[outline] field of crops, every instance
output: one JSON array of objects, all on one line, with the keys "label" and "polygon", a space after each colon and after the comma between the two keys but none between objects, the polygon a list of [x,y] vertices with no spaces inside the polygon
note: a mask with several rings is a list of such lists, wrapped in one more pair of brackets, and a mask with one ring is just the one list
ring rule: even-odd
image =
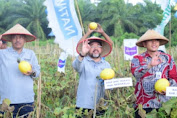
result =
[{"label": "field of crops", "polygon": [[[35,118],[37,117],[44,118],[73,118],[81,113],[81,111],[76,111],[75,109],[76,95],[78,83],[78,78],[79,80],[78,74],[74,71],[72,67],[72,63],[75,57],[69,56],[67,60],[65,70],[65,74],[57,72],[57,65],[59,56],[62,51],[57,44],[47,42],[42,45],[37,41],[33,44],[29,43],[24,47],[34,50],[38,58],[41,68],[41,76],[36,80],[34,84],[35,98],[35,103],[36,107],[34,114],[31,116]],[[135,100],[134,87],[125,87],[121,88],[116,88],[112,90],[106,90],[106,99],[102,99],[97,106],[97,110],[103,109],[106,110],[105,114],[101,116],[96,116],[99,118],[132,118],[135,111],[133,108],[133,104]],[[127,77],[133,77],[133,85],[135,85],[135,79],[132,75],[130,71],[130,61],[124,61],[123,51],[123,47],[118,47],[115,43],[112,53],[105,59],[110,63],[116,74],[116,78]],[[162,118],[169,117],[176,118],[177,114],[175,111],[176,106],[177,108],[176,102],[177,103],[176,99],[172,99],[161,108],[158,113],[155,111],[146,117],[150,118]],[[177,62],[177,55],[175,52],[177,48],[170,48],[172,49],[167,49],[167,53],[171,53],[171,54]],[[139,54],[145,50],[143,48],[139,49]],[[91,117],[90,113],[86,112],[85,114],[89,117]],[[105,101],[108,104],[104,105]],[[172,112],[169,111],[173,108]]]}]

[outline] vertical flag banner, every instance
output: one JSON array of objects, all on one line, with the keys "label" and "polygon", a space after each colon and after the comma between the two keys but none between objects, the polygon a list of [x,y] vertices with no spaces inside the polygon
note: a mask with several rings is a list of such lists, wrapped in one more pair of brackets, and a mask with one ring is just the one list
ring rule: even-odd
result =
[{"label": "vertical flag banner", "polygon": [[134,55],[138,54],[138,47],[136,45],[137,39],[124,39],[123,43],[124,45],[124,60],[132,60]]},{"label": "vertical flag banner", "polygon": [[73,56],[74,56],[78,55],[76,51],[76,47],[79,40],[81,39],[82,35],[82,31],[75,9],[74,4],[74,0],[46,0],[44,3],[44,4],[47,8],[47,17],[49,22],[49,26],[52,30],[52,31],[55,36],[55,43],[59,44],[59,47],[65,51],[61,53],[58,62],[58,71],[61,72],[65,72],[65,68],[66,60],[69,54]]},{"label": "vertical flag banner", "polygon": [[176,11],[174,15],[174,17],[176,17],[177,19],[177,0],[175,1],[176,3],[174,4],[176,4],[174,8],[175,12]]},{"label": "vertical flag banner", "polygon": [[52,31],[55,36],[55,40],[54,42],[59,44],[59,47],[69,54],[75,56],[77,55],[76,48],[76,46],[78,42],[82,36],[82,31],[75,9],[74,4],[74,0],[46,0],[44,3],[44,4],[47,8],[47,13],[48,13],[47,17],[49,22],[49,26],[52,30]]},{"label": "vertical flag banner", "polygon": [[[159,32],[161,35],[164,35],[164,31],[165,27],[170,20],[171,18],[171,0],[163,0],[163,3],[161,0],[157,0],[156,2],[161,4],[161,8],[163,11],[163,18],[159,26],[158,24],[157,27],[156,26],[155,31]],[[159,50],[165,51],[163,52],[166,52],[164,44],[163,46],[161,46],[160,45]]]}]

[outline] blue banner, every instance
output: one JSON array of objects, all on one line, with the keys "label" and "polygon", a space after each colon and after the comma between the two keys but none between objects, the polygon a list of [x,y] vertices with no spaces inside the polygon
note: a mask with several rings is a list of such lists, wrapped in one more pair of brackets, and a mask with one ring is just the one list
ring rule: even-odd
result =
[{"label": "blue banner", "polygon": [[47,6],[47,17],[49,22],[49,26],[52,30],[52,31],[55,36],[55,40],[54,42],[59,44],[59,47],[69,54],[75,56],[77,55],[76,48],[78,41],[81,39],[82,35],[82,30],[76,13],[74,5],[74,0],[46,0],[43,4]]},{"label": "blue banner", "polygon": [[63,30],[61,30],[64,36],[65,40],[67,40],[74,36],[77,36],[78,35],[78,31],[76,26],[74,22],[74,20],[71,14],[70,1],[72,0],[52,0],[54,5],[55,12],[57,17],[57,20],[60,26],[60,28]]}]

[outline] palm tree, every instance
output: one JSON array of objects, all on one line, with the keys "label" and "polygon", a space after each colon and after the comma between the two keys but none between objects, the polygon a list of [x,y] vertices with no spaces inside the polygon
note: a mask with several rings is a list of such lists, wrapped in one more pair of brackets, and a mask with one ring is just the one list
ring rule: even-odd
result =
[{"label": "palm tree", "polygon": [[86,31],[87,29],[87,27],[89,23],[95,21],[93,22],[97,22],[95,20],[96,15],[95,17],[96,13],[95,15],[96,6],[93,4],[88,0],[78,0],[78,3],[79,9],[83,23],[83,25]]},{"label": "palm tree", "polygon": [[124,0],[102,0],[102,2],[98,4],[98,10],[97,8],[98,13],[100,16],[100,22],[101,22],[110,30],[107,32],[112,31],[109,33],[111,36],[111,32],[113,32],[113,36],[117,37],[121,36],[124,32],[132,32],[136,33],[138,29],[136,25],[133,22],[135,18],[133,16],[133,5],[131,4],[125,4]]},{"label": "palm tree", "polygon": [[146,5],[138,4],[134,6],[134,7],[136,11],[134,15],[135,16],[137,17],[137,22],[134,23],[139,27],[139,28],[138,32],[139,30],[139,35],[141,35],[148,29],[152,29],[156,27],[156,26],[160,24],[163,16],[162,14],[163,12],[160,7],[160,6],[155,3],[155,4],[148,0],[144,0],[145,4]]},{"label": "palm tree", "polygon": [[44,0],[18,0],[18,2],[15,2],[17,3],[13,5],[13,10],[14,14],[12,16],[13,19],[16,19],[13,22],[13,24],[15,24],[19,23],[23,25],[25,27],[33,34],[39,39],[43,40],[46,39],[46,36],[43,29],[46,27],[47,27],[48,22],[46,18],[46,14],[45,11],[46,7],[43,4]]},{"label": "palm tree", "polygon": [[9,24],[13,21],[8,17],[11,16],[11,10],[12,12],[10,5],[11,7],[14,2],[14,0],[8,1],[4,0],[0,0],[0,34],[4,33],[9,27]]}]

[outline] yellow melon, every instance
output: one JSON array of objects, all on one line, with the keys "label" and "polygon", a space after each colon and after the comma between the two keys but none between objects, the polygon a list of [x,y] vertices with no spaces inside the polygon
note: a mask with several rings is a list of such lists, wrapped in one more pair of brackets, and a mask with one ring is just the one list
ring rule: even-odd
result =
[{"label": "yellow melon", "polygon": [[89,25],[89,27],[91,30],[95,30],[97,27],[97,23],[93,22],[92,21]]},{"label": "yellow melon", "polygon": [[159,92],[166,91],[166,87],[170,86],[170,85],[169,81],[165,78],[160,78],[162,79],[157,80],[155,84],[155,90]]},{"label": "yellow melon", "polygon": [[101,71],[100,76],[101,79],[106,80],[114,78],[115,74],[114,70],[110,68],[105,68],[105,69]]},{"label": "yellow melon", "polygon": [[20,61],[19,66],[18,64],[19,69],[22,73],[26,73],[31,71],[32,69],[30,64],[28,63],[30,62],[24,61]]}]

